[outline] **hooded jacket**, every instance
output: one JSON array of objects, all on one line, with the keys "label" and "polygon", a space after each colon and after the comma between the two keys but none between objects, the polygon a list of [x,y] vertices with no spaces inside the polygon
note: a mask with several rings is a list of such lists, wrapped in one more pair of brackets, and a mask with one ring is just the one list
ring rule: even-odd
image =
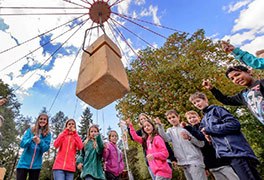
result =
[{"label": "hooded jacket", "polygon": [[243,157],[252,158],[257,160],[256,156],[245,138],[241,132],[241,127],[239,121],[234,117],[228,111],[222,107],[211,105],[203,110],[204,116],[201,122],[200,128],[204,128],[206,133],[206,134],[210,135],[212,139],[212,143],[216,151],[216,156],[220,158],[221,157]]},{"label": "hooded jacket", "polygon": [[78,135],[76,131],[72,132],[67,129],[65,129],[58,137],[54,142],[54,147],[57,149],[59,149],[53,166],[53,170],[63,170],[73,172],[77,171],[76,170],[76,152],[77,150],[81,150],[83,148],[83,144],[81,139]]},{"label": "hooded jacket", "polygon": [[40,135],[40,142],[41,143],[37,144],[33,141],[33,137],[35,136],[32,132],[31,128],[29,128],[24,135],[20,143],[20,147],[23,148],[24,148],[24,150],[20,158],[18,163],[17,168],[34,169],[41,169],[42,165],[42,156],[44,152],[48,151],[50,147],[51,135],[49,132],[46,136]]},{"label": "hooded jacket", "polygon": [[110,142],[107,144],[107,148],[105,148],[103,152],[103,156],[105,163],[105,171],[112,173],[113,175],[117,177],[118,176],[123,172],[124,168],[124,164],[122,152],[118,149],[117,145]]}]

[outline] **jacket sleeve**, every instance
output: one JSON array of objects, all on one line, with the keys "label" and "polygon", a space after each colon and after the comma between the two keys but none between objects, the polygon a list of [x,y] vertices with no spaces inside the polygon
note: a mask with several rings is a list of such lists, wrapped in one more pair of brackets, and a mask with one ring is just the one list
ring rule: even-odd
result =
[{"label": "jacket sleeve", "polygon": [[80,153],[77,158],[76,163],[77,165],[81,163],[83,164],[85,154],[85,150],[83,148],[80,152]]},{"label": "jacket sleeve", "polygon": [[79,135],[78,135],[76,131],[75,131],[73,135],[73,137],[77,147],[77,150],[81,150],[83,148],[83,144],[81,139]]},{"label": "jacket sleeve", "polygon": [[235,48],[232,53],[234,55],[235,59],[236,59],[249,66],[255,69],[264,69],[264,58],[259,58],[247,52],[242,50],[239,48]]},{"label": "jacket sleeve", "polygon": [[33,137],[31,131],[30,127],[25,133],[20,143],[20,147],[22,148],[26,148],[33,142],[32,137]]},{"label": "jacket sleeve", "polygon": [[186,131],[191,138],[190,141],[192,144],[200,148],[204,146],[205,142],[204,144],[204,141],[201,141],[197,139],[193,136],[192,135],[192,134],[188,132],[188,131],[184,129],[184,131]]},{"label": "jacket sleeve", "polygon": [[[103,153],[103,158],[106,162],[110,154],[110,152],[109,148],[108,148],[104,148]],[[110,145],[108,144],[107,144],[107,147]]]},{"label": "jacket sleeve", "polygon": [[153,155],[155,159],[164,160],[166,160],[168,158],[169,154],[166,147],[164,140],[159,136],[155,136],[153,140],[153,143],[156,148],[157,148],[157,152],[151,154]]},{"label": "jacket sleeve", "polygon": [[142,137],[138,136],[135,130],[136,129],[134,129],[132,124],[129,125],[129,130],[131,135],[134,140],[135,141],[141,144],[143,143]]},{"label": "jacket sleeve", "polygon": [[159,135],[163,138],[165,142],[171,142],[172,141],[171,138],[170,134],[169,134],[167,129],[167,134],[165,131],[163,125],[159,124],[156,126],[158,127],[158,131]]},{"label": "jacket sleeve", "polygon": [[241,126],[238,120],[234,117],[228,111],[223,108],[217,107],[219,108],[214,109],[213,115],[212,119],[213,117],[215,119],[213,123],[210,123],[210,125],[205,127],[205,130],[208,135],[214,134],[215,135],[233,134],[234,133],[240,132]]},{"label": "jacket sleeve", "polygon": [[104,147],[102,138],[100,134],[99,133],[96,137],[96,142],[97,144],[96,151],[98,154],[102,154],[103,152]]},{"label": "jacket sleeve", "polygon": [[206,141],[205,137],[204,136],[201,131],[198,131],[193,127],[189,125],[183,128],[185,129],[193,136],[198,140],[202,141]]},{"label": "jacket sleeve", "polygon": [[67,134],[68,136],[68,131],[69,133],[68,129],[66,129],[61,133],[59,135],[54,142],[54,146],[56,149],[60,147],[61,147],[61,146],[63,143],[66,136]]},{"label": "jacket sleeve", "polygon": [[169,157],[168,157],[173,163],[173,161],[177,161],[177,160],[174,155],[174,153],[171,147],[168,142],[165,142],[165,144],[169,154]]},{"label": "jacket sleeve", "polygon": [[245,105],[243,103],[243,99],[241,93],[241,92],[233,96],[229,96],[222,94],[222,92],[216,88],[215,87],[211,89],[212,94],[213,94],[218,101],[226,105],[239,106]]},{"label": "jacket sleeve", "polygon": [[39,144],[40,149],[43,153],[44,152],[48,151],[50,147],[51,137],[51,133],[49,133],[42,139],[41,140]]}]

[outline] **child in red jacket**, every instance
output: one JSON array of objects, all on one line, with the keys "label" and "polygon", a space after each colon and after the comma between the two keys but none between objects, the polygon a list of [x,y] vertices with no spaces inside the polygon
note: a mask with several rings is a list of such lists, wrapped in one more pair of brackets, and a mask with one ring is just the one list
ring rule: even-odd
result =
[{"label": "child in red jacket", "polygon": [[131,125],[130,119],[126,120],[126,121],[129,126],[130,131],[131,135],[136,142],[138,142],[143,145],[143,147],[146,151],[146,156],[147,160],[152,172],[153,172],[155,176],[155,180],[170,180],[172,177],[172,170],[167,162],[167,159],[169,155],[164,140],[159,136],[154,124],[149,120],[144,121],[143,124],[143,133],[142,137],[138,136],[135,131],[132,124]]},{"label": "child in red jacket", "polygon": [[81,139],[77,133],[76,130],[76,124],[74,119],[70,119],[66,121],[66,122],[64,131],[62,132],[54,142],[55,149],[59,149],[59,150],[57,154],[56,159],[53,166],[53,172],[54,180],[73,180],[74,178],[74,173],[76,170],[76,152],[77,150],[81,150],[83,148],[83,144]]}]

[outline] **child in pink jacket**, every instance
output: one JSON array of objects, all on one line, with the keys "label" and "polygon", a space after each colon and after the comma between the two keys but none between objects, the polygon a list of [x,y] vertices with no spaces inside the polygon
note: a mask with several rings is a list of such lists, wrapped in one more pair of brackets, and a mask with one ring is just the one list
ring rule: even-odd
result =
[{"label": "child in pink jacket", "polygon": [[103,156],[105,163],[105,176],[107,180],[118,180],[120,175],[123,171],[124,169],[124,165],[122,153],[118,148],[116,142],[117,144],[118,139],[118,135],[116,131],[114,130],[110,130],[108,135],[109,143],[106,144],[103,152]]},{"label": "child in pink jacket", "polygon": [[136,142],[138,142],[143,145],[143,148],[146,149],[146,157],[148,161],[149,166],[154,174],[155,176],[155,180],[170,180],[172,177],[172,170],[167,162],[167,159],[169,155],[164,140],[159,136],[154,124],[149,120],[144,121],[143,124],[143,136],[141,137],[137,135],[130,121],[130,119],[126,120],[126,121],[129,126],[131,135]]},{"label": "child in pink jacket", "polygon": [[83,144],[81,139],[77,133],[76,130],[76,124],[74,119],[70,119],[66,121],[66,122],[64,131],[62,132],[54,142],[54,148],[59,149],[53,166],[53,172],[54,180],[65,180],[74,179],[74,173],[76,170],[76,152],[77,150],[81,150],[83,148]]}]

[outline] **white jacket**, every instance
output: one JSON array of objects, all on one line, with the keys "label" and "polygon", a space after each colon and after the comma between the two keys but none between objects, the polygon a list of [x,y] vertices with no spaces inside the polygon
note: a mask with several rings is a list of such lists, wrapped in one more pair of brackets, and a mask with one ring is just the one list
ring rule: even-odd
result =
[{"label": "white jacket", "polygon": [[[200,165],[204,167],[205,167],[202,154],[200,148],[204,146],[204,142],[198,140],[194,137],[186,130],[183,128],[179,126],[174,126],[170,128],[168,128],[166,134],[164,128],[162,125],[158,125],[158,129],[159,133],[163,138],[166,142],[172,142],[174,154],[177,160],[177,164],[180,165],[189,165],[191,164],[196,165]],[[187,132],[191,139],[190,141],[188,140],[183,139],[180,133],[184,131]]]}]

